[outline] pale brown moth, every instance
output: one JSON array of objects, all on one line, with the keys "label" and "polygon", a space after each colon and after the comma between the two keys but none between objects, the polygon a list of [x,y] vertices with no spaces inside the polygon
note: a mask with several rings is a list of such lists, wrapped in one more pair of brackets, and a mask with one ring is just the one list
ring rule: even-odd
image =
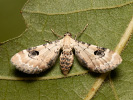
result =
[{"label": "pale brown moth", "polygon": [[[82,66],[84,66],[91,70],[91,71],[99,73],[105,73],[112,70],[118,66],[122,61],[120,55],[108,49],[89,44],[82,42],[80,42],[76,40],[71,37],[71,33],[68,32],[64,34],[64,38],[48,43],[27,49],[21,51],[15,54],[11,59],[12,64],[16,66],[17,69],[25,73],[30,74],[37,74],[44,71],[53,66],[60,52],[61,49],[62,51],[61,50],[60,60],[60,64],[61,70],[64,75],[66,75],[68,74],[73,63],[74,59],[73,49],[74,49],[76,57],[77,57]],[[83,33],[86,28],[89,25],[86,25],[86,26],[82,32],[80,33]]]}]

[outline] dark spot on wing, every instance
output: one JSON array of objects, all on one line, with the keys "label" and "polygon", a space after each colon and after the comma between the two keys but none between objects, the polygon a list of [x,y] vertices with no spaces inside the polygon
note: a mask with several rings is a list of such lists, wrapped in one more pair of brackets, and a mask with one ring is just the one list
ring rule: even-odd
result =
[{"label": "dark spot on wing", "polygon": [[94,55],[98,55],[99,57],[103,57],[105,54],[103,50],[96,50],[94,53]]},{"label": "dark spot on wing", "polygon": [[33,50],[31,52],[30,50],[28,56],[31,57],[31,58],[39,55],[39,51]]},{"label": "dark spot on wing", "polygon": [[38,51],[34,51],[30,53],[35,56],[35,55],[39,55],[39,52]]}]

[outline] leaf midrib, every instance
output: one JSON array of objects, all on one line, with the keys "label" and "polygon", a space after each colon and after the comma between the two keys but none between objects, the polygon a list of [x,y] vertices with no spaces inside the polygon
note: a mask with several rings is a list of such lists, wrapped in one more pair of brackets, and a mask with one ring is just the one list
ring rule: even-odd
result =
[{"label": "leaf midrib", "polygon": [[[122,54],[121,53],[124,49],[128,42],[128,41],[131,37],[133,30],[133,16],[125,32],[121,38],[121,39],[117,46],[116,47],[115,52],[117,52],[118,54]],[[93,98],[95,94],[102,84],[106,78],[110,73],[107,73],[103,74],[99,77],[90,90],[87,96],[84,100],[89,100]],[[113,92],[116,99],[117,100],[119,100],[117,93],[115,90],[115,86],[113,84],[113,80],[112,82],[110,77],[110,80],[109,80],[111,84],[111,88]],[[94,90],[92,92],[92,89],[96,89]]]}]

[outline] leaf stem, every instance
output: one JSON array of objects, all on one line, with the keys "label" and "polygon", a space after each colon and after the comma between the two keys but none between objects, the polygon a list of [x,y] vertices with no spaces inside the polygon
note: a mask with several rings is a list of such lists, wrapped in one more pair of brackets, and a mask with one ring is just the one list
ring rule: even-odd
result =
[{"label": "leaf stem", "polygon": [[119,55],[125,47],[129,40],[132,34],[133,30],[133,16],[127,28],[120,41],[117,46],[116,45],[115,52],[117,52]]},{"label": "leaf stem", "polygon": [[116,100],[119,100],[118,96],[113,83],[110,75],[109,76],[110,85],[114,94]]},{"label": "leaf stem", "polygon": [[[133,30],[133,16],[127,28],[120,41],[117,46],[116,45],[115,52],[117,52],[119,55],[125,47],[129,40],[132,34]],[[100,76],[96,81],[92,87],[87,95],[84,100],[91,100],[94,96],[104,81],[109,74],[110,72],[106,73],[105,73]]]},{"label": "leaf stem", "polygon": [[97,91],[100,87],[103,82],[110,72],[106,73],[105,73],[100,76],[96,81],[90,90],[88,94],[84,100],[90,100],[92,97],[93,99],[93,97],[96,93]]}]

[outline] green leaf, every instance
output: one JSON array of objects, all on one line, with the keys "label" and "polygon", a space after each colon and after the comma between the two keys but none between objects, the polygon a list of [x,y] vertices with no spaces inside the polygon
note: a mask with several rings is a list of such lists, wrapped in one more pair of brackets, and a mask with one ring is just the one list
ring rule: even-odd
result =
[{"label": "green leaf", "polygon": [[[90,0],[79,0],[75,1],[67,0],[61,1],[63,0],[31,0],[27,2],[22,10],[22,14],[25,20],[27,27],[25,31],[22,35],[18,37],[1,44],[0,49],[0,100],[16,100],[20,99],[29,100],[75,100],[82,100],[87,96],[88,92],[92,94],[93,86],[94,86],[96,82],[100,86],[108,74],[99,74],[91,73],[80,65],[76,58],[75,58],[73,66],[67,78],[61,73],[58,59],[55,65],[50,69],[38,75],[28,75],[18,71],[15,68],[10,62],[11,57],[16,53],[24,49],[35,46],[39,45],[44,44],[44,39],[52,41],[58,38],[52,34],[51,29],[52,29],[59,35],[63,36],[67,32],[71,32],[73,36],[82,31],[86,24],[90,24],[86,30],[78,40],[103,47],[105,47],[113,50],[119,43],[128,25],[132,18],[133,12],[133,3],[131,0],[127,1],[119,0],[115,0],[111,1],[107,0],[94,1]],[[107,98],[111,100],[118,99],[129,100],[133,98],[132,91],[133,87],[132,70],[133,60],[132,54],[133,40],[131,39],[129,43],[125,49],[122,53],[123,62],[118,68],[111,72],[110,77],[103,84],[97,93],[95,93],[92,95],[93,99],[103,100],[107,100]],[[100,76],[104,76],[103,81],[99,82],[98,80],[102,77]],[[125,40],[129,38],[127,37]],[[123,45],[125,45],[123,41]],[[97,96],[93,97],[95,95]]]},{"label": "green leaf", "polygon": [[106,99],[111,100],[115,100],[113,99],[119,100],[117,99],[122,100],[132,100],[133,98],[133,72],[132,74],[133,68],[132,69],[133,63],[133,54],[132,56],[133,52],[132,50],[133,48],[133,37],[130,41],[130,42],[126,48],[122,53],[123,62],[122,63],[116,70],[112,71],[112,72],[108,80],[106,81],[105,82],[101,89],[99,89],[99,91],[95,97],[95,99],[93,100],[108,100]]}]

